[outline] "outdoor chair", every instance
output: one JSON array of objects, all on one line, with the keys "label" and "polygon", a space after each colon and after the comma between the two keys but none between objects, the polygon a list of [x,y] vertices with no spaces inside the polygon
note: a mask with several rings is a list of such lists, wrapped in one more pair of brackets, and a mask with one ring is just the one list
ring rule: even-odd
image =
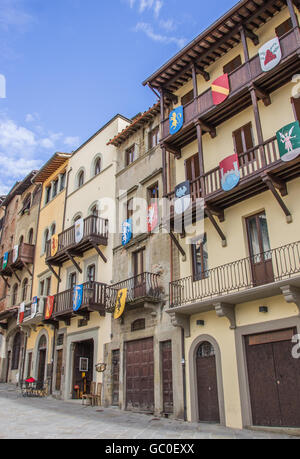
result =
[{"label": "outdoor chair", "polygon": [[84,401],[87,400],[89,400],[91,405],[93,405],[93,399],[96,395],[96,382],[93,382],[91,383],[90,394],[83,394],[82,399],[82,403],[84,406]]}]

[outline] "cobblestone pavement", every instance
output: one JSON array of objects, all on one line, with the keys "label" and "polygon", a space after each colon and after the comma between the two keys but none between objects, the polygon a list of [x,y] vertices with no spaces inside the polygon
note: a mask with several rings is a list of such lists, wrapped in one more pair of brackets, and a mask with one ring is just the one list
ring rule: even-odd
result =
[{"label": "cobblestone pavement", "polygon": [[66,402],[55,400],[50,397],[45,399],[23,398],[14,386],[0,384],[0,439],[123,439],[163,439],[167,440],[194,439],[239,439],[260,438],[264,439],[281,438],[294,438],[290,436],[260,432],[230,430],[220,426],[201,424],[193,424],[167,419],[159,419],[146,415],[120,411],[114,408],[104,409],[100,407],[85,407],[79,402],[75,401]]}]

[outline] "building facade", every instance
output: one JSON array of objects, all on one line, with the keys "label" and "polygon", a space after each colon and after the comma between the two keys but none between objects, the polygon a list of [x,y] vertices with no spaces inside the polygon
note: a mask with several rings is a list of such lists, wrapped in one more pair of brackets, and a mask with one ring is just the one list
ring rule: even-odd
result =
[{"label": "building facade", "polygon": [[[144,82],[161,93],[161,120],[163,159],[164,195],[169,199],[180,198],[183,188],[190,205],[185,216],[185,229],[173,241],[180,252],[180,273],[170,283],[169,313],[175,325],[183,328],[185,335],[187,409],[189,421],[220,422],[230,427],[261,426],[299,426],[299,360],[293,357],[293,337],[299,333],[299,293],[300,281],[298,192],[300,183],[298,147],[300,98],[295,83],[300,70],[299,51],[299,4],[289,1],[253,2],[242,1]],[[175,185],[168,180],[167,151],[175,156]],[[180,217],[176,204],[169,218],[172,226]],[[172,101],[170,120],[165,107],[166,100]],[[202,220],[203,231],[194,232],[198,218]],[[197,205],[203,212],[198,214]]]}]

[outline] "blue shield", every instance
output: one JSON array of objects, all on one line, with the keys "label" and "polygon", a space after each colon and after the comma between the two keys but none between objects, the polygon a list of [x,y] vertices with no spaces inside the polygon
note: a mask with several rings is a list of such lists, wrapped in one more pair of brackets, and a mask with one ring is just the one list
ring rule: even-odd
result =
[{"label": "blue shield", "polygon": [[79,285],[74,287],[73,296],[73,311],[76,312],[81,308],[83,299],[83,285]]},{"label": "blue shield", "polygon": [[125,221],[122,226],[122,245],[124,246],[128,244],[132,238],[132,219],[129,219]]},{"label": "blue shield", "polygon": [[3,262],[2,269],[5,269],[6,268],[8,263],[8,258],[9,254],[10,253],[6,252],[3,257]]},{"label": "blue shield", "polygon": [[184,115],[183,106],[180,106],[172,111],[170,114],[169,119],[170,128],[169,129],[170,134],[172,135],[180,131],[183,125],[184,121]]}]

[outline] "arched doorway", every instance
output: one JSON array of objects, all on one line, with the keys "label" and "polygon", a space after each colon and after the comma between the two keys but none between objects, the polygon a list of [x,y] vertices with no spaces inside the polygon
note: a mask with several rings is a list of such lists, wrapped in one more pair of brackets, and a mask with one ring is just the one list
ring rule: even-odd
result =
[{"label": "arched doorway", "polygon": [[45,335],[42,335],[39,341],[38,348],[38,358],[37,375],[37,379],[40,383],[45,381],[45,369],[46,365],[47,347],[47,341]]},{"label": "arched doorway", "polygon": [[197,386],[198,399],[199,419],[200,422],[220,423],[219,399],[218,394],[218,388],[215,347],[210,342],[206,341],[199,344],[196,354],[196,364]]}]

